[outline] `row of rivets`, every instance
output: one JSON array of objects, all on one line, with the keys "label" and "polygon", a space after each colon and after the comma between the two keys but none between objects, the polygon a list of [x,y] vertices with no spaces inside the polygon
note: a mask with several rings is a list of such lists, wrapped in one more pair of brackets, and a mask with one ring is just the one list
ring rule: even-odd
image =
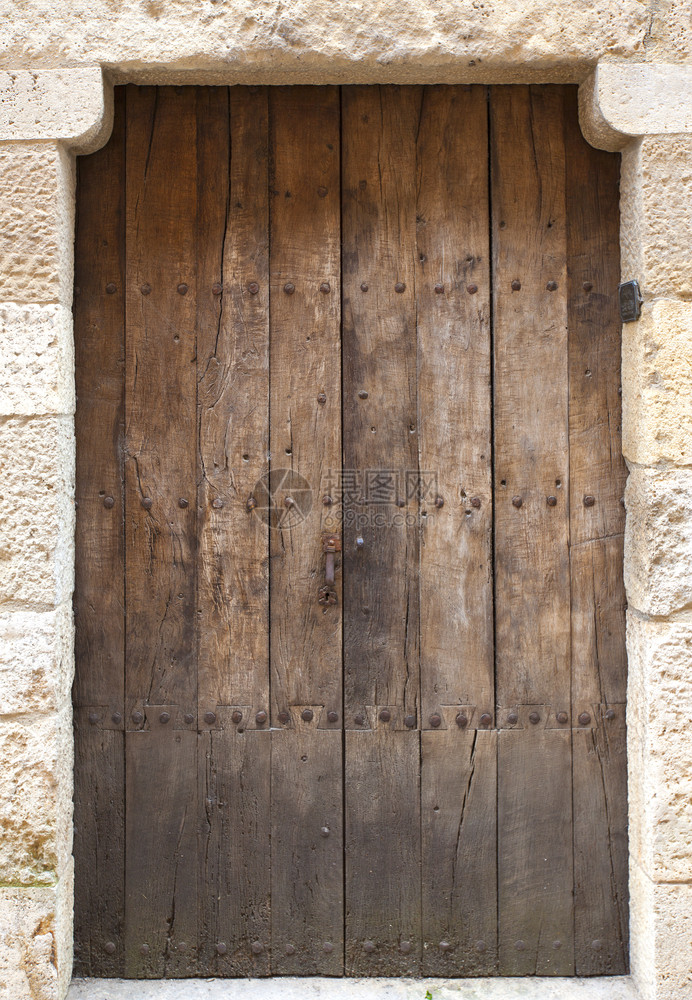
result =
[{"label": "row of rivets", "polygon": [[[593,495],[585,495],[583,498],[583,503],[585,507],[594,507],[596,500]],[[512,505],[519,510],[523,505],[523,497],[519,495],[512,496]],[[553,507],[557,505],[557,497],[553,495],[546,496],[546,502],[548,506]]]}]

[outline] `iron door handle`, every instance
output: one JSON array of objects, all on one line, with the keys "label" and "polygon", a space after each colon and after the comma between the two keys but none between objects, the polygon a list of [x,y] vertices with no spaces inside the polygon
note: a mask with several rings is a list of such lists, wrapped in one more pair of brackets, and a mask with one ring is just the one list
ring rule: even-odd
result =
[{"label": "iron door handle", "polygon": [[336,535],[327,535],[323,541],[323,551],[326,555],[325,564],[325,580],[327,585],[333,585],[335,581],[335,568],[334,557],[335,553],[341,551],[341,539]]}]

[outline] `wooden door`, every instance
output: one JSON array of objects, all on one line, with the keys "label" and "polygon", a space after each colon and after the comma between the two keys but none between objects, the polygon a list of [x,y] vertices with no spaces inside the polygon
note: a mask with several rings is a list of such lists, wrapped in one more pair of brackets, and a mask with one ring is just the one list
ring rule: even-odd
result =
[{"label": "wooden door", "polygon": [[310,975],[595,975],[627,971],[627,894],[624,597],[622,567],[624,465],[620,449],[618,157],[591,149],[578,132],[575,87],[386,87],[117,88],[114,134],[105,148],[79,162],[75,319],[77,388],[77,529],[75,731],[76,967],[78,974],[139,977]]}]

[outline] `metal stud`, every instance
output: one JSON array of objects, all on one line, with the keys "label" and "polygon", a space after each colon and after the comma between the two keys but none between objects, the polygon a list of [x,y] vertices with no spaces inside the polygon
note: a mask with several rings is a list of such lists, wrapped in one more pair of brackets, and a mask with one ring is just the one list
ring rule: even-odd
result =
[{"label": "metal stud", "polygon": [[522,506],[523,502],[523,498],[517,495],[512,498],[512,503],[514,507],[518,509]]},{"label": "metal stud", "polygon": [[111,716],[111,720],[114,725],[120,725],[122,722],[122,714],[119,712],[114,712]]},{"label": "metal stud", "polygon": [[227,952],[227,946],[225,942],[219,942],[216,946],[216,950],[218,955],[225,955]]},{"label": "metal stud", "polygon": [[475,948],[477,952],[482,953],[486,951],[487,947],[486,942],[482,940],[475,941]]},{"label": "metal stud", "polygon": [[284,504],[287,508],[291,508],[295,506],[295,501],[292,497],[288,496],[284,498]]},{"label": "metal stud", "polygon": [[481,499],[478,497],[473,497],[470,501],[471,506],[475,509],[479,509],[481,506]]},{"label": "metal stud", "polygon": [[231,716],[232,722],[237,725],[241,722],[243,717],[243,713],[238,710],[234,710]]},{"label": "metal stud", "polygon": [[437,496],[435,500],[435,506],[436,508],[441,509],[444,505],[444,498],[441,496]]},{"label": "metal stud", "polygon": [[107,294],[114,294],[117,290],[117,286],[112,282],[106,283],[105,289]]},{"label": "metal stud", "polygon": [[212,294],[216,295],[220,295],[223,290],[223,285],[219,282],[213,283],[211,288]]},{"label": "metal stud", "polygon": [[330,833],[330,828],[326,826],[325,826],[321,828],[320,833],[321,837],[325,839],[329,837]]},{"label": "metal stud", "polygon": [[290,719],[289,713],[284,710],[278,713],[278,721],[283,725],[287,724]]},{"label": "metal stud", "polygon": [[589,281],[584,281],[582,286],[584,291],[589,292],[592,290],[593,286],[591,282]]},{"label": "metal stud", "polygon": [[319,197],[323,198],[327,196],[328,190],[327,188],[323,186],[319,186],[317,189],[317,193]]},{"label": "metal stud", "polygon": [[440,294],[444,293],[444,285],[441,283],[436,283],[434,287],[434,290],[436,294]]},{"label": "metal stud", "polygon": [[152,289],[151,288],[151,287],[147,282],[140,287],[141,294],[146,296],[150,294]]},{"label": "metal stud", "polygon": [[178,504],[181,509],[185,509],[189,506],[189,502],[186,498],[182,497],[178,499]]},{"label": "metal stud", "polygon": [[369,394],[368,391],[364,390],[360,390],[358,393],[358,397],[363,400],[368,398]]},{"label": "metal stud", "polygon": [[318,394],[317,399],[318,403],[322,405],[326,403],[327,398],[325,392],[324,394],[323,392]]},{"label": "metal stud", "polygon": [[594,506],[595,502],[595,497],[591,495],[585,495],[583,501],[585,507],[590,507]]},{"label": "metal stud", "polygon": [[256,499],[253,496],[249,496],[246,502],[246,508],[248,512],[249,512],[255,509],[257,505]]},{"label": "metal stud", "polygon": [[558,285],[556,284],[558,283],[553,280],[552,280],[547,283],[546,287],[548,291],[553,291],[557,290]]},{"label": "metal stud", "polygon": [[354,717],[354,723],[357,725],[361,726],[365,724],[365,719],[363,715],[359,714]]},{"label": "metal stud", "polygon": [[444,940],[443,940],[439,942],[439,947],[441,951],[445,952],[451,950],[451,945],[448,941]]},{"label": "metal stud", "polygon": [[389,710],[383,709],[379,714],[379,720],[386,723],[391,721],[391,714]]},{"label": "metal stud", "polygon": [[144,497],[141,502],[142,507],[147,510],[151,509],[153,505],[153,500],[149,497]]},{"label": "metal stud", "polygon": [[529,715],[529,720],[533,725],[537,725],[540,721],[540,715],[537,711],[532,711]]},{"label": "metal stud", "polygon": [[212,508],[216,509],[220,509],[224,507],[224,500],[216,496],[212,502]]},{"label": "metal stud", "polygon": [[267,719],[267,713],[261,709],[260,711],[256,713],[255,720],[258,725],[262,725],[266,723]]},{"label": "metal stud", "polygon": [[256,295],[259,291],[259,283],[253,281],[248,284],[248,290],[251,295]]},{"label": "metal stud", "polygon": [[610,721],[614,719],[616,714],[614,710],[612,709],[608,709],[604,714],[606,720]]},{"label": "metal stud", "polygon": [[589,713],[584,712],[579,715],[578,720],[581,726],[585,726],[589,725],[591,721],[591,717]]},{"label": "metal stud", "polygon": [[356,546],[359,550],[363,548],[365,544],[364,539],[362,536],[357,536],[356,541]]},{"label": "metal stud", "polygon": [[144,721],[144,716],[142,712],[138,711],[134,711],[131,716],[131,719],[134,725],[141,725]]},{"label": "metal stud", "polygon": [[429,721],[430,725],[434,728],[440,727],[442,720],[439,714],[434,714],[430,716]]},{"label": "metal stud", "polygon": [[312,710],[307,708],[301,712],[301,716],[302,720],[306,722],[310,722],[313,720],[314,714]]},{"label": "metal stud", "polygon": [[457,725],[461,728],[465,728],[468,724],[468,718],[466,714],[461,712],[456,715],[455,721]]},{"label": "metal stud", "polygon": [[521,951],[525,950],[525,942],[522,940],[517,940],[514,946],[517,951]]},{"label": "metal stud", "polygon": [[416,715],[407,715],[404,719],[404,723],[406,727],[411,728],[415,727],[416,723]]},{"label": "metal stud", "polygon": [[518,722],[518,714],[513,711],[507,714],[507,725],[516,725]]},{"label": "metal stud", "polygon": [[375,946],[374,942],[370,940],[366,940],[363,944],[363,949],[366,953],[370,954],[375,951]]},{"label": "metal stud", "polygon": [[160,713],[159,718],[159,722],[164,725],[168,723],[171,717],[169,713],[164,711],[165,712]]},{"label": "metal stud", "polygon": [[368,284],[364,282],[360,284],[360,288],[362,292],[367,292],[369,288]]},{"label": "metal stud", "polygon": [[516,279],[511,282],[511,287],[512,291],[519,291],[521,288],[521,282]]},{"label": "metal stud", "polygon": [[178,293],[183,296],[187,294],[188,290],[188,285],[185,283],[180,283],[177,287]]},{"label": "metal stud", "polygon": [[402,293],[405,291],[406,287],[405,283],[400,281],[396,283],[394,287],[396,293]]},{"label": "metal stud", "polygon": [[492,721],[492,717],[489,713],[485,713],[480,716],[480,724],[483,726],[489,726]]},{"label": "metal stud", "polygon": [[285,294],[290,295],[294,294],[295,290],[295,286],[292,282],[287,282],[284,286],[284,290]]},{"label": "metal stud", "polygon": [[183,717],[183,720],[185,724],[190,725],[194,723],[194,715],[191,713],[185,713]]},{"label": "metal stud", "polygon": [[90,725],[96,725],[100,721],[100,717],[98,713],[94,712],[90,712],[88,718]]},{"label": "metal stud", "polygon": [[409,954],[412,946],[410,941],[405,940],[400,942],[399,949],[402,954]]},{"label": "metal stud", "polygon": [[554,950],[560,950],[562,946],[562,944],[561,940],[557,939],[555,941],[554,939],[552,946]]},{"label": "metal stud", "polygon": [[325,942],[323,945],[323,951],[328,954],[334,951],[334,945],[330,942]]},{"label": "metal stud", "polygon": [[258,940],[252,942],[251,947],[253,954],[258,955],[262,953],[264,949],[264,946],[262,942]]},{"label": "metal stud", "polygon": [[591,946],[594,951],[599,951],[603,948],[602,942],[600,939],[596,939],[592,941]]},{"label": "metal stud", "polygon": [[144,943],[143,943],[140,948],[140,953],[145,956],[149,954],[150,949],[148,944]]},{"label": "metal stud", "polygon": [[478,289],[477,285],[474,284],[470,284],[467,288],[467,292],[472,295],[477,293]]},{"label": "metal stud", "polygon": [[214,724],[216,721],[216,715],[213,711],[209,710],[204,713],[204,719],[205,723],[210,724]]},{"label": "metal stud", "polygon": [[328,294],[331,290],[330,283],[325,281],[320,284],[320,291],[324,294]]},{"label": "metal stud", "polygon": [[568,721],[568,714],[563,711],[559,711],[556,716],[558,723],[562,724],[566,724]]},{"label": "metal stud", "polygon": [[116,951],[116,947],[115,942],[109,941],[104,944],[104,949],[107,954],[112,955]]},{"label": "metal stud", "polygon": [[285,954],[289,956],[290,956],[294,955],[296,950],[294,946],[290,943],[286,945],[285,950]]},{"label": "metal stud", "polygon": [[327,713],[327,719],[329,723],[336,723],[338,720],[338,713],[332,710]]},{"label": "metal stud", "polygon": [[322,502],[324,506],[331,506],[333,503],[333,499],[330,495],[326,495],[322,497]]}]

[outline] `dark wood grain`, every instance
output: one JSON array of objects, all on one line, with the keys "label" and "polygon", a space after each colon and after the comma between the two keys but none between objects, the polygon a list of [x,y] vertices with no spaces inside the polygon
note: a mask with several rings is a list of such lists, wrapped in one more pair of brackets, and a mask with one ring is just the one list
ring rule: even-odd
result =
[{"label": "dark wood grain", "polygon": [[[73,694],[75,709],[75,970],[82,975],[109,976],[122,974],[124,954],[122,935],[124,896],[124,747],[123,724],[125,670],[124,641],[123,438],[124,433],[125,169],[125,122],[124,89],[115,88],[115,123],[109,143],[96,154],[78,160],[78,191],[75,248],[75,290],[74,309],[76,391],[75,435],[77,439],[75,561],[75,678]],[[112,954],[104,948],[107,943],[116,946]]]}]

